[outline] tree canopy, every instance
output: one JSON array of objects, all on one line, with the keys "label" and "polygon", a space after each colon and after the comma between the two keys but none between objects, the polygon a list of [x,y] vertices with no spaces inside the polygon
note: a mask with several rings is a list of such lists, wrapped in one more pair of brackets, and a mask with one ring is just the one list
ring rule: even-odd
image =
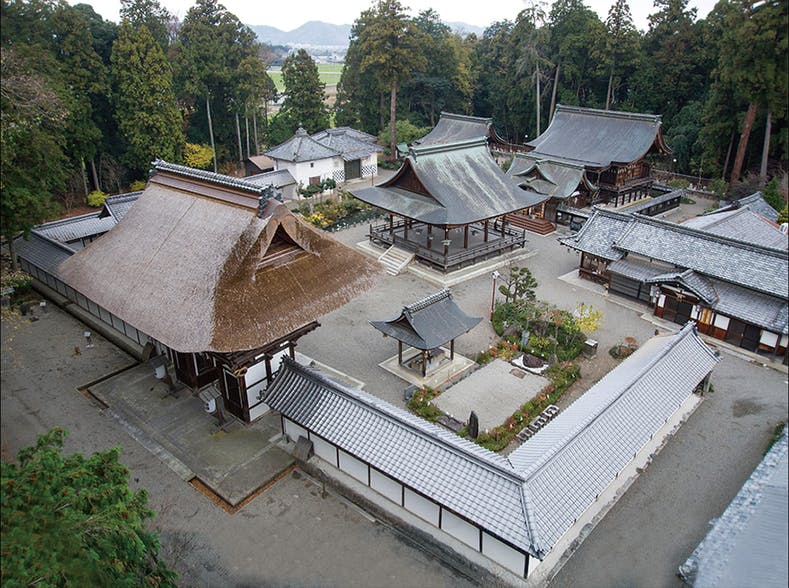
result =
[{"label": "tree canopy", "polygon": [[175,586],[175,574],[158,556],[159,542],[156,534],[145,529],[144,522],[154,514],[147,506],[146,490],[131,491],[128,486],[129,470],[119,462],[120,447],[96,453],[86,458],[80,454],[62,455],[62,448],[66,431],[55,429],[38,438],[36,445],[19,451],[17,462],[0,462],[2,502],[1,512],[3,535],[2,562],[2,585],[161,586]]}]

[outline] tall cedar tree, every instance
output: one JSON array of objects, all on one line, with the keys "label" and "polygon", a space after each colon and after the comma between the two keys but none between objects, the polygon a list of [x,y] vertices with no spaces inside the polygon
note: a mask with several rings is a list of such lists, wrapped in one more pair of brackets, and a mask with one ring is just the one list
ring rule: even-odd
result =
[{"label": "tall cedar tree", "polygon": [[200,0],[188,11],[178,32],[178,39],[174,46],[174,69],[176,77],[177,94],[189,112],[188,138],[190,142],[205,143],[215,137],[217,156],[224,160],[229,160],[237,149],[236,115],[243,115],[245,105],[238,101],[239,68],[244,59],[258,54],[259,45],[253,32],[215,0]]},{"label": "tall cedar tree", "polygon": [[294,54],[290,55],[286,58],[282,67],[282,75],[286,96],[281,111],[291,133],[301,126],[309,133],[313,133],[328,127],[329,123],[328,111],[323,101],[325,97],[324,91],[325,83],[321,82],[316,63],[304,49],[300,49]]},{"label": "tall cedar tree", "polygon": [[373,17],[364,29],[359,32],[359,44],[362,56],[360,71],[372,71],[381,85],[388,88],[390,93],[389,109],[390,145],[390,159],[396,158],[396,113],[398,86],[412,71],[425,66],[425,58],[419,50],[419,38],[412,21],[407,17],[404,7],[396,0],[379,0],[373,9]]},{"label": "tall cedar tree", "polygon": [[152,161],[157,158],[170,161],[178,161],[184,144],[182,121],[173,90],[171,67],[158,44],[144,24],[136,29],[127,21],[122,21],[119,36],[113,47],[112,69],[117,121],[121,135],[127,146],[123,160],[137,178],[144,177]]},{"label": "tall cedar tree", "polygon": [[[0,87],[0,106],[2,130],[0,135],[0,230],[10,248],[13,270],[18,268],[12,240],[21,232],[27,236],[31,228],[45,219],[54,209],[52,193],[63,188],[65,180],[66,160],[63,148],[65,144],[64,127],[69,113],[55,86],[47,75],[40,73],[39,68],[44,70],[55,69],[54,61],[49,53],[36,48],[4,45],[0,49],[2,80]],[[28,56],[23,56],[19,49],[24,49]]]},{"label": "tall cedar tree", "polygon": [[174,17],[156,0],[121,0],[120,17],[122,21],[127,19],[134,29],[145,25],[164,53],[167,54],[170,38],[170,24]]},{"label": "tall cedar tree", "polygon": [[625,71],[637,64],[639,53],[639,35],[633,23],[632,17],[628,0],[616,0],[610,9],[605,24],[606,30],[601,62],[608,76],[605,104],[605,109],[608,110],[612,104],[619,102],[618,97]]},{"label": "tall cedar tree", "polygon": [[0,461],[1,516],[3,532],[2,585],[83,586],[175,586],[175,574],[158,557],[159,542],[156,534],[145,530],[144,522],[154,514],[147,506],[146,490],[131,491],[128,486],[129,470],[119,462],[120,447],[97,453],[87,458],[79,454],[63,456],[61,452],[66,431],[55,429],[39,437],[36,445],[19,451],[17,463]]}]

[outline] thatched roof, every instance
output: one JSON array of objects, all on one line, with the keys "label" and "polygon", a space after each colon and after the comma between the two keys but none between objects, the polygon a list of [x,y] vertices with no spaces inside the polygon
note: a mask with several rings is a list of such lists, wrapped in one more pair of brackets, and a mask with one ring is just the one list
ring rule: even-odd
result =
[{"label": "thatched roof", "polygon": [[64,262],[59,270],[69,285],[125,321],[169,347],[182,352],[230,352],[258,348],[336,309],[373,286],[381,268],[375,263],[296,218],[285,206],[274,200],[267,200],[261,218],[258,214],[258,199],[253,190],[243,190],[229,182],[220,182],[179,171],[175,166],[160,166],[133,208],[113,230]]}]

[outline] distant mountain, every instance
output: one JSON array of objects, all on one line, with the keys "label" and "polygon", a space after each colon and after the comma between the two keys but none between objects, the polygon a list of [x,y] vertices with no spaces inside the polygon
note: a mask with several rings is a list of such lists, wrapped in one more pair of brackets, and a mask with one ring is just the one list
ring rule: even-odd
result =
[{"label": "distant mountain", "polygon": [[351,25],[338,25],[317,21],[310,21],[293,30],[287,32],[276,28],[264,25],[247,25],[254,31],[261,42],[277,45],[304,46],[331,46],[344,47],[348,46]]},{"label": "distant mountain", "polygon": [[[338,25],[317,21],[310,21],[291,31],[285,31],[266,25],[248,25],[256,34],[260,41],[273,45],[286,45],[298,47],[305,46],[319,46],[348,47],[351,25]],[[481,37],[485,28],[458,22],[445,23],[454,31],[467,35],[473,33]]]}]

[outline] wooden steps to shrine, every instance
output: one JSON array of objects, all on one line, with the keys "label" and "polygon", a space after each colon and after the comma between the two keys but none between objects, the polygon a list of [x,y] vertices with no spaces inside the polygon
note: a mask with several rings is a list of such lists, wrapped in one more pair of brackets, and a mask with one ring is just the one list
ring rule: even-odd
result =
[{"label": "wooden steps to shrine", "polygon": [[414,259],[414,253],[397,247],[393,245],[386,250],[382,255],[378,257],[378,261],[382,263],[387,273],[391,275],[397,275]]},{"label": "wooden steps to shrine", "polygon": [[510,225],[535,233],[542,235],[546,235],[555,231],[555,225],[549,220],[541,218],[529,218],[527,215],[518,213],[507,214],[507,221]]}]

